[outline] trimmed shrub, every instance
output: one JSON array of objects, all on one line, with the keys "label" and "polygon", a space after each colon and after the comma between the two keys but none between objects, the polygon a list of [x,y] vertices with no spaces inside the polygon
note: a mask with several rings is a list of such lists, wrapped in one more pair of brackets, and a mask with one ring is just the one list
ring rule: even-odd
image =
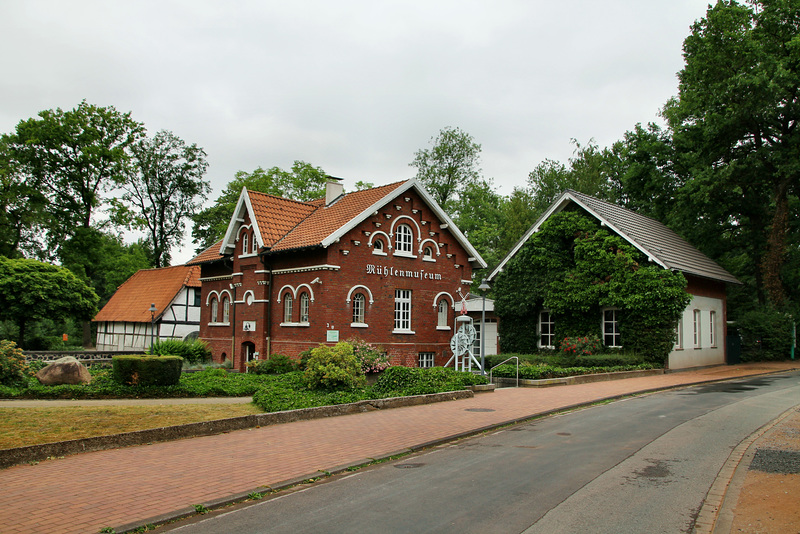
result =
[{"label": "trimmed shrub", "polygon": [[359,362],[354,354],[352,345],[346,342],[339,342],[333,347],[321,345],[311,351],[311,355],[308,361],[304,376],[307,386],[313,389],[348,389],[364,385],[366,381]]},{"label": "trimmed shrub", "polygon": [[211,351],[207,343],[198,339],[192,341],[188,341],[169,339],[155,341],[147,352],[149,355],[170,356],[179,356],[190,363],[199,363],[211,360]]},{"label": "trimmed shrub", "polygon": [[24,384],[26,380],[27,368],[25,357],[21,349],[19,349],[13,341],[3,340],[0,343],[0,385],[11,386]]},{"label": "trimmed shrub", "polygon": [[261,374],[284,374],[298,370],[299,364],[287,356],[279,354],[273,354],[268,359],[251,361],[246,364],[250,373]]},{"label": "trimmed shrub", "polygon": [[470,385],[483,384],[487,382],[486,377],[468,372],[457,371],[451,368],[440,367],[424,368],[410,368],[399,366],[394,366],[386,369],[377,381],[373,389],[378,393],[396,393],[400,395],[420,395],[440,392],[461,390]]},{"label": "trimmed shrub", "polygon": [[113,357],[113,380],[119,384],[131,386],[169,386],[178,384],[180,379],[183,360],[180,356],[148,356],[127,355]]}]

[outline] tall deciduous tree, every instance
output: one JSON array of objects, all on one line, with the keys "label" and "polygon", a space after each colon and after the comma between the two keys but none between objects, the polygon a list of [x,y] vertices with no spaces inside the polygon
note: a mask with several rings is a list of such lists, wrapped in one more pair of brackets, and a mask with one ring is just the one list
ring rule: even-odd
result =
[{"label": "tall deciduous tree", "polygon": [[781,274],[785,264],[789,223],[798,216],[791,212],[792,201],[800,192],[800,135],[797,128],[800,112],[800,4],[787,0],[750,0],[747,6],[730,0],[719,0],[694,27],[684,43],[685,66],[679,74],[679,95],[666,105],[664,112],[673,131],[676,149],[690,166],[691,177],[681,191],[681,200],[692,207],[697,216],[716,223],[735,227],[755,244],[752,261],[757,266],[755,276],[760,296],[779,306],[785,302],[786,290]]},{"label": "tall deciduous tree", "polygon": [[11,258],[20,257],[24,255],[41,256],[43,247],[39,236],[42,228],[47,225],[46,199],[29,175],[25,174],[24,167],[17,162],[11,153],[9,144],[10,138],[4,135],[0,139],[0,255]]},{"label": "tall deciduous tree", "polygon": [[121,200],[114,201],[114,211],[117,220],[125,221],[135,228],[145,231],[152,255],[152,262],[155,267],[164,267],[170,264],[170,251],[184,236],[185,220],[197,212],[210,189],[210,184],[202,179],[208,167],[203,149],[194,144],[189,145],[171,132],[161,130],[154,137],[140,140],[132,146],[134,169],[127,181],[122,185],[123,193]]},{"label": "tall deciduous tree", "polygon": [[68,269],[30,259],[7,259],[0,256],[0,320],[9,320],[15,323],[19,329],[18,345],[24,346],[26,327],[30,322],[47,318],[61,320],[71,317],[80,320],[90,320],[97,312],[98,296],[89,286],[80,280]]},{"label": "tall deciduous tree", "polygon": [[129,113],[120,113],[112,106],[99,108],[84,101],[77,108],[67,111],[59,109],[41,111],[39,117],[21,121],[16,127],[15,134],[9,136],[9,146],[14,162],[22,167],[26,176],[30,177],[33,186],[40,189],[47,199],[47,238],[50,252],[57,252],[57,246],[78,227],[88,228],[92,225],[95,209],[102,203],[102,194],[124,182],[129,174],[129,149],[143,131],[142,125],[131,118]]},{"label": "tall deciduous tree", "polygon": [[223,237],[243,187],[250,190],[303,201],[310,201],[324,196],[327,176],[323,169],[302,161],[295,161],[290,171],[275,167],[265,170],[260,167],[251,172],[238,171],[212,206],[193,215],[194,226],[192,232],[193,240],[198,245],[197,252],[204,250]]},{"label": "tall deciduous tree", "polygon": [[437,136],[431,139],[432,148],[418,150],[413,161],[409,165],[417,168],[417,177],[431,194],[438,204],[448,212],[457,211],[457,202],[465,189],[471,184],[476,182],[481,178],[480,159],[481,145],[476,143],[473,137],[459,128],[447,127],[441,130]]}]

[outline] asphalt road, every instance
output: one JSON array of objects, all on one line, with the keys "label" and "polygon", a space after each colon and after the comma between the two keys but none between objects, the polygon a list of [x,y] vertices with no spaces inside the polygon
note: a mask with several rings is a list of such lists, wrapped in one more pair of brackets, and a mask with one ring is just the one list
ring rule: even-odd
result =
[{"label": "asphalt road", "polygon": [[486,436],[463,440],[409,457],[317,483],[300,491],[288,493],[170,529],[183,534],[240,533],[405,533],[412,532],[551,533],[564,532],[623,533],[690,532],[703,499],[733,447],[757,429],[800,402],[800,373],[792,373],[700,386],[632,398],[503,429]]}]

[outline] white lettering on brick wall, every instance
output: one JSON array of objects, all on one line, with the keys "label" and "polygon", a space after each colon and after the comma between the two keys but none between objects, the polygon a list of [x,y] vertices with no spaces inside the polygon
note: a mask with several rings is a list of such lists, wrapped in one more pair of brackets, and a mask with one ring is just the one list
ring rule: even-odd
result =
[{"label": "white lettering on brick wall", "polygon": [[394,277],[413,278],[425,280],[442,280],[442,275],[435,273],[427,273],[424,269],[414,270],[403,270],[388,266],[380,266],[372,264],[366,264],[366,274],[387,277]]}]

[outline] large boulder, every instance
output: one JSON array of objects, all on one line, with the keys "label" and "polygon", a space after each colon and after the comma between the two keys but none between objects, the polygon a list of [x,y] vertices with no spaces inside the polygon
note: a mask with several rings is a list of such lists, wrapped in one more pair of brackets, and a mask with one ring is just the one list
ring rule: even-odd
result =
[{"label": "large boulder", "polygon": [[35,376],[41,384],[46,385],[77,384],[87,384],[91,382],[91,376],[87,368],[74,357],[70,356],[66,356],[55,361],[38,371]]}]

